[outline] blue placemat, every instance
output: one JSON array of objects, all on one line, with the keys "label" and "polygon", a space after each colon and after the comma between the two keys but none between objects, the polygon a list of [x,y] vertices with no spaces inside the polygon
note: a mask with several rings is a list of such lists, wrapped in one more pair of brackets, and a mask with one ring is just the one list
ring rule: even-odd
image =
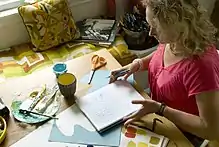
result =
[{"label": "blue placemat", "polygon": [[[74,132],[71,136],[67,136],[62,133],[59,129],[57,125],[56,121],[54,121],[49,139],[49,141],[54,142],[60,142],[78,144],[89,144],[101,146],[119,146],[120,142],[121,132],[121,126],[117,126],[107,131],[102,134],[97,133],[99,132],[93,131],[88,131],[82,124],[71,126],[70,127],[70,128],[74,128]],[[91,88],[89,88],[88,93],[92,92],[108,84],[109,80],[108,76],[110,75],[110,71],[106,70],[97,70],[94,75],[91,84]],[[78,81],[81,83],[87,84],[90,75],[88,74],[87,74]],[[128,81],[132,84],[134,83],[133,76],[128,77]],[[66,120],[68,119],[67,117]]]},{"label": "blue placemat", "polygon": [[66,136],[61,132],[57,126],[56,121],[55,121],[53,125],[49,140],[49,141],[54,142],[75,143],[73,144],[83,144],[88,145],[88,144],[92,145],[103,146],[119,146],[120,142],[121,134],[121,127],[119,126],[113,128],[103,134],[99,134],[98,132],[94,131],[90,131],[80,125],[74,125],[74,134],[73,132],[72,136]]}]

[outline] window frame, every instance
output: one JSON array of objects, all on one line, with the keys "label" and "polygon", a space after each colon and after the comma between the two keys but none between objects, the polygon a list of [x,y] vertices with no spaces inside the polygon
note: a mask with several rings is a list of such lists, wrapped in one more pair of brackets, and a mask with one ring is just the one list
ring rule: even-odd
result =
[{"label": "window frame", "polygon": [[[27,3],[33,3],[38,1],[42,1],[40,0],[8,0],[4,2],[6,3],[2,4],[1,5],[1,0],[0,1],[0,12],[6,11],[12,9],[19,7],[19,6],[24,4]],[[68,0],[69,4],[72,5],[72,4],[74,5],[78,5],[84,3],[90,2],[92,0]]]},{"label": "window frame", "polygon": [[23,3],[25,2],[21,2],[25,0],[7,0],[9,1],[5,1],[5,3],[1,4],[0,2],[0,12],[15,8],[19,6]]}]

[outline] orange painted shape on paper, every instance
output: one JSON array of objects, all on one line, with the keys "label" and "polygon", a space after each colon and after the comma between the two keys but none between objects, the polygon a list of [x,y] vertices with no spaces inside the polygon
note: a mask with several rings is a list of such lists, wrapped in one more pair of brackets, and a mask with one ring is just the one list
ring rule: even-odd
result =
[{"label": "orange painted shape on paper", "polygon": [[136,134],[127,132],[126,131],[125,136],[128,138],[135,138],[136,136]]},{"label": "orange painted shape on paper", "polygon": [[132,133],[136,133],[137,131],[137,129],[133,127],[128,127],[127,130],[127,132]]},{"label": "orange painted shape on paper", "polygon": [[139,142],[137,147],[148,147],[148,144],[147,144],[143,142]]}]

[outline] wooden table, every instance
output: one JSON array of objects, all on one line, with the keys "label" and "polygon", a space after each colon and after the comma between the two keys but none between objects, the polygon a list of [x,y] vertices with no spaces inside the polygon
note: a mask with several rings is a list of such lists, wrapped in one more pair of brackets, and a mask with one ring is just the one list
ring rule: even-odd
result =
[{"label": "wooden table", "polygon": [[[24,77],[14,78],[9,79],[4,83],[0,84],[0,96],[2,96],[4,101],[9,108],[14,97],[18,94],[26,94],[25,92],[27,88],[31,88],[39,86],[43,84],[52,85],[56,84],[56,79],[54,74],[52,71],[52,66],[47,68],[43,69],[32,74]],[[158,124],[155,130],[158,133],[164,135],[170,139],[169,147],[188,147],[192,146],[191,144],[176,127],[173,123],[164,118],[160,118],[163,122],[163,124]],[[11,116],[8,125],[8,129],[7,136],[4,142],[1,146],[3,147],[7,147],[13,144],[20,139],[38,127],[25,124],[18,122]],[[90,73],[90,61],[91,57],[94,53],[91,53],[79,58],[72,60],[66,62],[68,68],[68,72],[72,73],[79,79],[84,75]],[[107,64],[105,68],[109,70],[115,69],[121,67],[121,66],[113,57],[107,50],[101,50],[95,53],[99,55],[107,59]],[[77,89],[76,96],[80,96],[84,95],[88,88],[88,86],[86,85],[77,84]],[[67,101],[63,99],[61,108],[60,112],[64,110],[73,104],[73,101]],[[154,115],[150,115],[144,118],[144,119],[148,127],[152,127],[151,126],[152,119],[159,116]],[[138,88],[139,92],[146,98],[149,96],[142,90]]]}]

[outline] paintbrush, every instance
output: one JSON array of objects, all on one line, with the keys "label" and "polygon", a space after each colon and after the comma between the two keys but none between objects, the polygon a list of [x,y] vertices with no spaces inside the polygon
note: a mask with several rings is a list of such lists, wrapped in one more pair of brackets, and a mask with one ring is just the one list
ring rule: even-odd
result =
[{"label": "paintbrush", "polygon": [[23,114],[35,114],[41,116],[47,117],[51,119],[59,119],[56,117],[47,115],[35,112],[21,109],[19,109],[19,112]]}]

